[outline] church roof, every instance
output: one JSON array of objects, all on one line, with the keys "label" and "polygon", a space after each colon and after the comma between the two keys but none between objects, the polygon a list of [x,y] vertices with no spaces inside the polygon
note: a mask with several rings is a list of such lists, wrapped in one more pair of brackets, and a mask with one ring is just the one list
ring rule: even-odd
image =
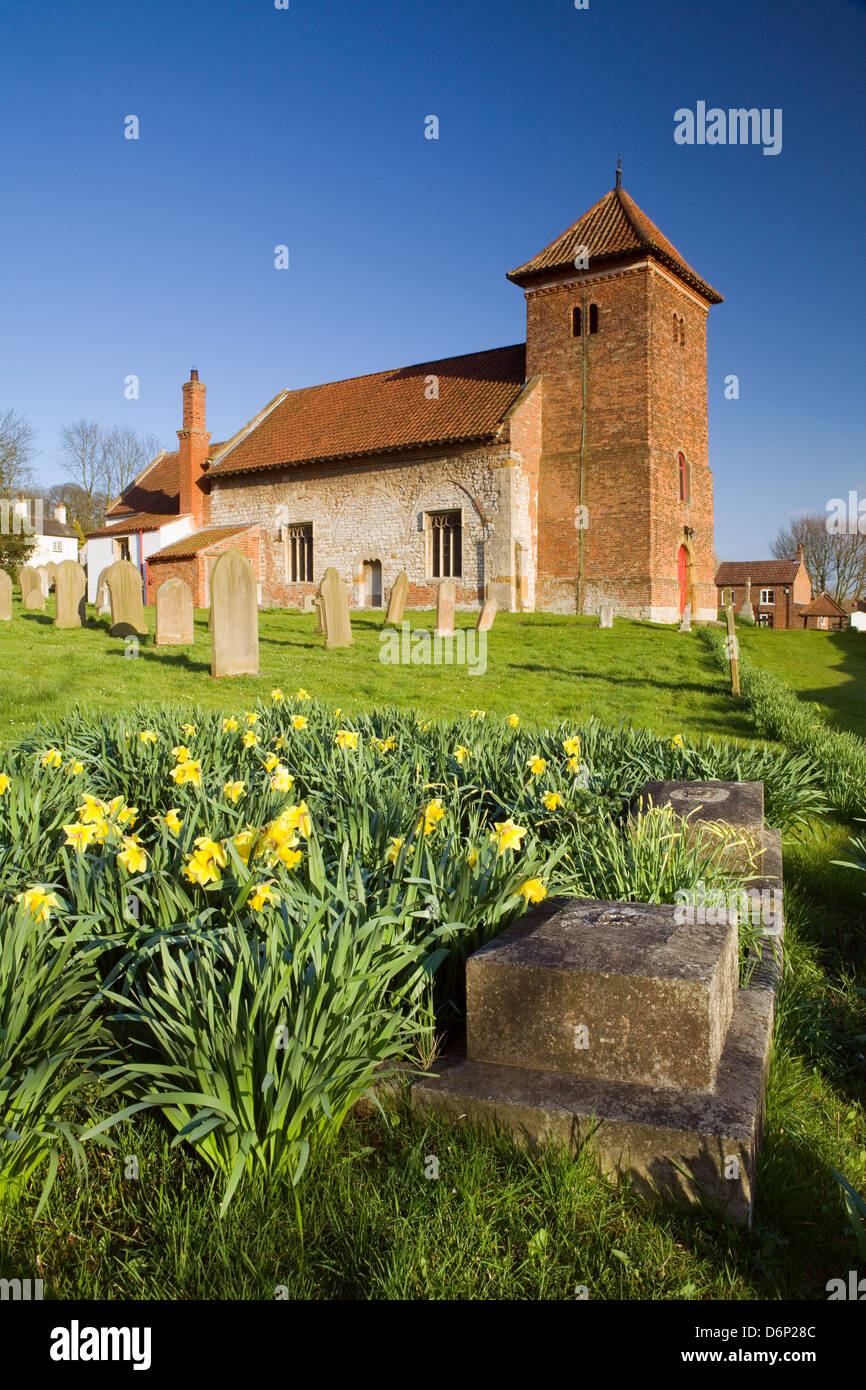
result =
[{"label": "church roof", "polygon": [[308,463],[363,456],[420,447],[445,446],[492,439],[525,385],[525,344],[521,344],[453,357],[286,392],[268,413],[208,470],[208,478]]},{"label": "church roof", "polygon": [[211,546],[253,528],[253,523],[248,522],[234,525],[206,527],[166,546],[148,557],[150,563],[156,559],[191,558],[205,551]]},{"label": "church roof", "polygon": [[619,184],[618,178],[617,186],[594,205],[576,222],[530,260],[508,273],[507,278],[527,288],[540,276],[565,270],[575,271],[575,258],[579,247],[588,247],[590,270],[602,262],[625,259],[635,253],[650,254],[711,303],[722,303],[722,296],[695,272],[676,249]]}]

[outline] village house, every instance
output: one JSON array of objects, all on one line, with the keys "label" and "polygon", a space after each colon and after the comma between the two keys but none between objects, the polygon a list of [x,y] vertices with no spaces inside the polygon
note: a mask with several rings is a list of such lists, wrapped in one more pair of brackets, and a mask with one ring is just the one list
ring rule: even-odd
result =
[{"label": "village house", "polygon": [[476,608],[492,595],[505,610],[595,614],[607,602],[620,614],[663,622],[678,621],[688,602],[693,619],[714,619],[718,608],[713,573],[713,491],[707,453],[706,323],[710,306],[722,302],[622,188],[619,171],[614,188],[566,231],[506,277],[524,291],[527,315],[526,342],[280,393],[226,443],[211,445],[205,417],[205,386],[194,368],[183,388],[183,414],[177,452],[161,454],[108,510],[105,526],[89,538],[91,599],[102,568],[120,554],[141,567],[150,603],[160,582],[175,575],[190,583],[197,606],[207,605],[209,573],[217,556],[229,546],[240,548],[253,562],[262,606],[297,606],[315,592],[326,568],[333,565],[350,585],[354,605],[380,609],[400,571],[408,572],[410,607],[432,607],[440,580],[454,578],[459,608]]},{"label": "village house", "polygon": [[842,631],[850,625],[850,616],[846,609],[826,592],[823,591],[801,610],[799,616],[803,628],[828,631]]},{"label": "village house", "polygon": [[27,556],[27,564],[36,567],[43,566],[51,562],[59,563],[68,559],[77,560],[79,551],[78,533],[67,523],[67,510],[63,503],[58,504],[51,515],[46,515],[41,500],[21,497],[12,504],[12,529],[32,537],[33,545]]},{"label": "village house", "polygon": [[771,628],[786,629],[803,627],[799,614],[812,600],[812,586],[803,556],[803,548],[799,545],[796,560],[769,560],[724,562],[719,565],[715,578],[720,610],[732,604],[736,616],[746,601],[747,581],[751,581],[750,598],[756,623]]}]

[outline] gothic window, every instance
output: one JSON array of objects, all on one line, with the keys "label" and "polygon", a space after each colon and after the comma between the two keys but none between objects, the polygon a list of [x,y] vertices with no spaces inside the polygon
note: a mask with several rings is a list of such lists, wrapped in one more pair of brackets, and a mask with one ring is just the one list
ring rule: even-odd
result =
[{"label": "gothic window", "polygon": [[596,334],[598,331],[598,306],[592,303],[589,307],[589,330],[590,334]]},{"label": "gothic window", "polygon": [[576,338],[581,337],[582,331],[582,316],[580,306],[575,306],[572,310],[572,336]]},{"label": "gothic window", "polygon": [[462,577],[462,520],[460,511],[431,513],[428,514],[430,531],[430,577],[435,578]]},{"label": "gothic window", "polygon": [[678,462],[678,481],[679,501],[686,503],[690,503],[690,472],[689,465],[683,453],[679,452],[677,456]]},{"label": "gothic window", "polygon": [[288,582],[297,583],[304,582],[308,583],[313,581],[313,530],[312,523],[287,526],[284,531],[286,553],[286,569]]}]

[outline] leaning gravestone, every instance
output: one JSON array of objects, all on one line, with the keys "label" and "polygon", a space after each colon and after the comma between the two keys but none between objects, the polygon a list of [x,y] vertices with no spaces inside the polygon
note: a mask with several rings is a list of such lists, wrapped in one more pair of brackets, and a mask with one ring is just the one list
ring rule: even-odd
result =
[{"label": "leaning gravestone", "polygon": [[480,632],[489,630],[492,626],[498,609],[498,604],[495,597],[490,597],[485,602],[480,613],[476,626],[476,630]]},{"label": "leaning gravestone", "polygon": [[143,598],[143,583],[141,574],[137,567],[127,560],[119,560],[106,569],[99,579],[107,585],[110,594],[111,614],[110,636],[146,635],[148,630],[144,615]]},{"label": "leaning gravestone", "polygon": [[406,602],[408,595],[408,577],[404,569],[398,577],[391,591],[384,625],[390,625],[399,626],[402,622]]},{"label": "leaning gravestone", "polygon": [[680,632],[691,633],[691,605],[689,602],[685,607],[679,629]]},{"label": "leaning gravestone", "polygon": [[613,625],[614,608],[612,604],[605,604],[600,606],[599,617],[599,627],[612,629]]},{"label": "leaning gravestone", "polygon": [[10,621],[12,616],[12,595],[13,587],[11,578],[5,570],[0,570],[0,621]]},{"label": "leaning gravestone", "polygon": [[324,574],[320,588],[320,612],[324,630],[324,649],[329,650],[334,648],[351,646],[353,642],[349,612],[349,592],[335,568],[329,567]]},{"label": "leaning gravestone", "polygon": [[218,557],[211,573],[210,585],[211,675],[216,677],[259,674],[259,654],[257,588],[252,564],[239,550],[229,549]]},{"label": "leaning gravestone", "polygon": [[86,619],[86,573],[81,565],[71,559],[61,563],[58,567],[56,583],[56,609],[55,626],[60,629],[76,628],[82,626]]},{"label": "leaning gravestone", "polygon": [[456,587],[453,579],[448,578],[441,581],[437,589],[437,602],[435,636],[449,636],[454,634],[454,615],[456,599]]},{"label": "leaning gravestone", "polygon": [[317,625],[315,631],[315,635],[323,635],[326,633],[325,622],[325,613],[324,606],[321,594],[321,585],[314,598],[314,606],[317,613]]},{"label": "leaning gravestone", "polygon": [[178,578],[170,578],[161,584],[156,593],[155,645],[191,645],[194,639],[194,612],[192,591],[186,582]]}]

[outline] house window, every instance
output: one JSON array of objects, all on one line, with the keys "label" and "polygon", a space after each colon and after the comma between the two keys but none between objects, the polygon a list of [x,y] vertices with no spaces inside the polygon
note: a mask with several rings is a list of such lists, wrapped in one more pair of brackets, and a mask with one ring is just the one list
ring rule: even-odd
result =
[{"label": "house window", "polygon": [[296,583],[313,582],[313,530],[312,523],[289,526],[285,528],[286,566],[287,578],[289,582]]},{"label": "house window", "polygon": [[760,592],[760,605],[774,605],[775,602],[774,589],[762,589]]},{"label": "house window", "polygon": [[582,315],[580,306],[575,306],[572,310],[572,337],[579,338],[582,334]]},{"label": "house window", "polygon": [[459,511],[428,514],[430,530],[430,575],[434,578],[462,577],[462,519]]},{"label": "house window", "polygon": [[773,628],[773,616],[766,613],[762,613],[758,615],[758,625],[764,627],[769,628]]},{"label": "house window", "polygon": [[62,542],[59,540],[54,540],[52,543],[52,550],[54,553],[58,553],[62,552]]},{"label": "house window", "polygon": [[597,334],[599,325],[598,322],[598,306],[592,303],[589,307],[589,330],[590,334]]},{"label": "house window", "polygon": [[678,482],[679,500],[686,503],[690,503],[690,471],[688,463],[683,453],[679,452],[677,456],[678,464]]}]

